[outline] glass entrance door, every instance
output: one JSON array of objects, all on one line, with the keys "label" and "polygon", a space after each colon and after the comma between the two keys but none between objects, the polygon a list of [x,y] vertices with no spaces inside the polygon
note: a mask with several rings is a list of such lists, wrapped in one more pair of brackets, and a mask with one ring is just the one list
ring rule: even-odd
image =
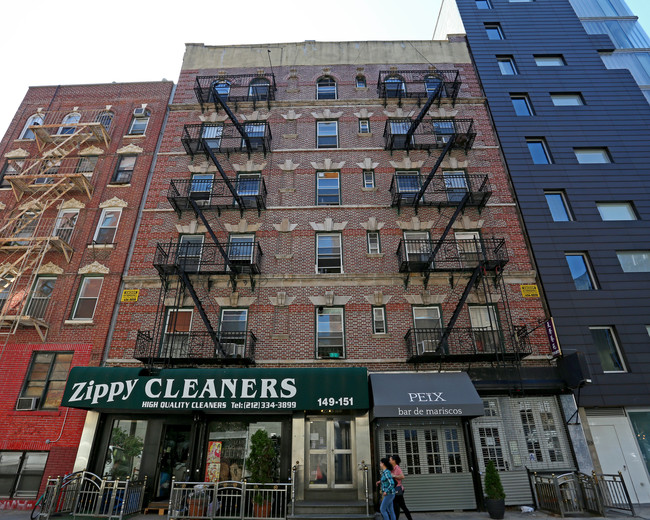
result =
[{"label": "glass entrance door", "polygon": [[350,488],[354,485],[353,458],[353,420],[346,418],[318,418],[310,418],[307,423],[307,470],[308,488],[315,489]]},{"label": "glass entrance door", "polygon": [[190,456],[191,426],[187,425],[166,425],[160,449],[159,469],[158,474],[156,492],[156,500],[168,500],[170,495],[172,478],[181,481],[188,479],[190,472]]}]

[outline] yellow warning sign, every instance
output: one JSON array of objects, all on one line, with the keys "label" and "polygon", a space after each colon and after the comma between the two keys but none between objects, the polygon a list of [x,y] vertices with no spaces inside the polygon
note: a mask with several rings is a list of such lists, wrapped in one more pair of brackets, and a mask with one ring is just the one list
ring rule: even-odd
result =
[{"label": "yellow warning sign", "polygon": [[122,294],[121,301],[121,302],[130,303],[137,302],[138,300],[139,293],[139,289],[125,289]]},{"label": "yellow warning sign", "polygon": [[533,284],[534,285],[520,285],[522,296],[526,298],[536,298],[540,297],[539,289],[537,285]]}]

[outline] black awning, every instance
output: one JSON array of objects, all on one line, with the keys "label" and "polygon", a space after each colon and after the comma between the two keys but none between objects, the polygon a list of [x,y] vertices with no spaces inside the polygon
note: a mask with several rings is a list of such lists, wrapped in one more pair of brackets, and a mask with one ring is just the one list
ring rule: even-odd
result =
[{"label": "black awning", "polygon": [[372,402],[372,410],[374,418],[385,417],[407,417],[411,418],[424,417],[467,416],[471,417],[482,416],[484,412],[483,403],[469,377],[464,371],[459,373],[380,373],[370,374]]}]

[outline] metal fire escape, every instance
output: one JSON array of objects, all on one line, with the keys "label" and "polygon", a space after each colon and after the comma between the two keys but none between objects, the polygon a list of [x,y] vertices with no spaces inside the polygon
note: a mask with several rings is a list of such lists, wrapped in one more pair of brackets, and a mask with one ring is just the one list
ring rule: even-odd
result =
[{"label": "metal fire escape", "polygon": [[19,327],[34,327],[42,341],[45,341],[49,326],[44,307],[32,293],[40,269],[47,252],[61,252],[68,263],[74,250],[70,244],[74,222],[65,222],[60,218],[46,218],[49,209],[53,209],[67,194],[77,192],[90,199],[93,192],[93,187],[89,178],[77,167],[79,163],[78,151],[85,143],[107,147],[110,141],[104,110],[71,112],[38,112],[40,123],[29,127],[38,148],[37,156],[30,159],[11,159],[12,172],[4,178],[11,185],[17,204],[4,210],[5,216],[0,223],[0,291],[3,295],[4,305],[0,306],[0,335],[14,334]]},{"label": "metal fire escape", "polygon": [[[234,292],[237,288],[238,276],[248,274],[252,290],[261,271],[262,252],[258,242],[253,240],[231,242],[227,244],[220,242],[206,213],[215,208],[219,215],[223,208],[238,209],[242,215],[246,208],[265,209],[266,189],[262,178],[233,179],[228,176],[217,154],[240,152],[253,153],[270,151],[270,129],[266,121],[248,121],[241,124],[228,105],[232,77],[215,79],[209,93],[199,88],[195,89],[199,102],[210,100],[226,112],[231,123],[185,125],[182,142],[189,155],[203,153],[215,166],[221,177],[220,181],[206,175],[199,179],[172,180],[168,194],[169,202],[180,217],[184,211],[191,210],[206,230],[209,238],[208,243],[176,242],[158,244],[154,262],[162,281],[161,300],[163,304],[173,293],[175,314],[164,308],[159,312],[154,332],[139,331],[136,345],[135,358],[151,363],[162,362],[171,364],[186,363],[230,363],[249,364],[254,362],[255,335],[250,331],[237,335],[220,331],[214,326],[211,317],[217,315],[208,291],[210,275],[228,275]],[[207,332],[180,331],[176,322],[186,294],[190,297]],[[266,98],[261,90],[254,90],[256,102]],[[255,77],[259,89],[268,84]]]}]

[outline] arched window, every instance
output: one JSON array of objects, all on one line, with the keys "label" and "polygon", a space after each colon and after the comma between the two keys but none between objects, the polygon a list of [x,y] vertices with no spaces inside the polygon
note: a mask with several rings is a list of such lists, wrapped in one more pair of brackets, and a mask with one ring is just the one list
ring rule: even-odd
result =
[{"label": "arched window", "polygon": [[367,84],[365,76],[361,75],[357,75],[356,78],[356,87],[359,88],[366,88],[367,86]]},{"label": "arched window", "polygon": [[406,93],[406,86],[404,81],[402,77],[396,75],[387,77],[384,82],[386,97],[397,98],[403,97]]},{"label": "arched window", "polygon": [[269,100],[270,85],[270,81],[264,78],[255,78],[250,82],[249,87],[249,99],[254,100]]},{"label": "arched window", "polygon": [[114,115],[112,112],[106,111],[101,113],[97,116],[96,121],[97,122],[101,123],[106,131],[107,132],[109,131]]},{"label": "arched window", "polygon": [[33,114],[27,121],[23,129],[19,138],[22,139],[35,139],[35,136],[33,132],[29,127],[32,126],[38,126],[42,125],[44,121],[44,117],[40,114]]},{"label": "arched window", "polygon": [[59,128],[57,133],[60,135],[66,135],[73,134],[75,130],[75,126],[66,126],[69,125],[75,125],[79,123],[81,116],[79,113],[74,112],[67,115],[63,118],[62,124]]},{"label": "arched window", "polygon": [[427,95],[429,96],[436,91],[439,86],[442,82],[442,79],[436,75],[430,74],[425,76],[424,80],[425,88]]},{"label": "arched window", "polygon": [[336,81],[332,77],[328,76],[323,76],[317,80],[317,100],[333,99],[337,99],[337,94]]},{"label": "arched window", "polygon": [[212,84],[213,92],[216,91],[220,97],[223,101],[227,101],[230,93],[231,86],[230,82],[226,81],[217,81]]}]

